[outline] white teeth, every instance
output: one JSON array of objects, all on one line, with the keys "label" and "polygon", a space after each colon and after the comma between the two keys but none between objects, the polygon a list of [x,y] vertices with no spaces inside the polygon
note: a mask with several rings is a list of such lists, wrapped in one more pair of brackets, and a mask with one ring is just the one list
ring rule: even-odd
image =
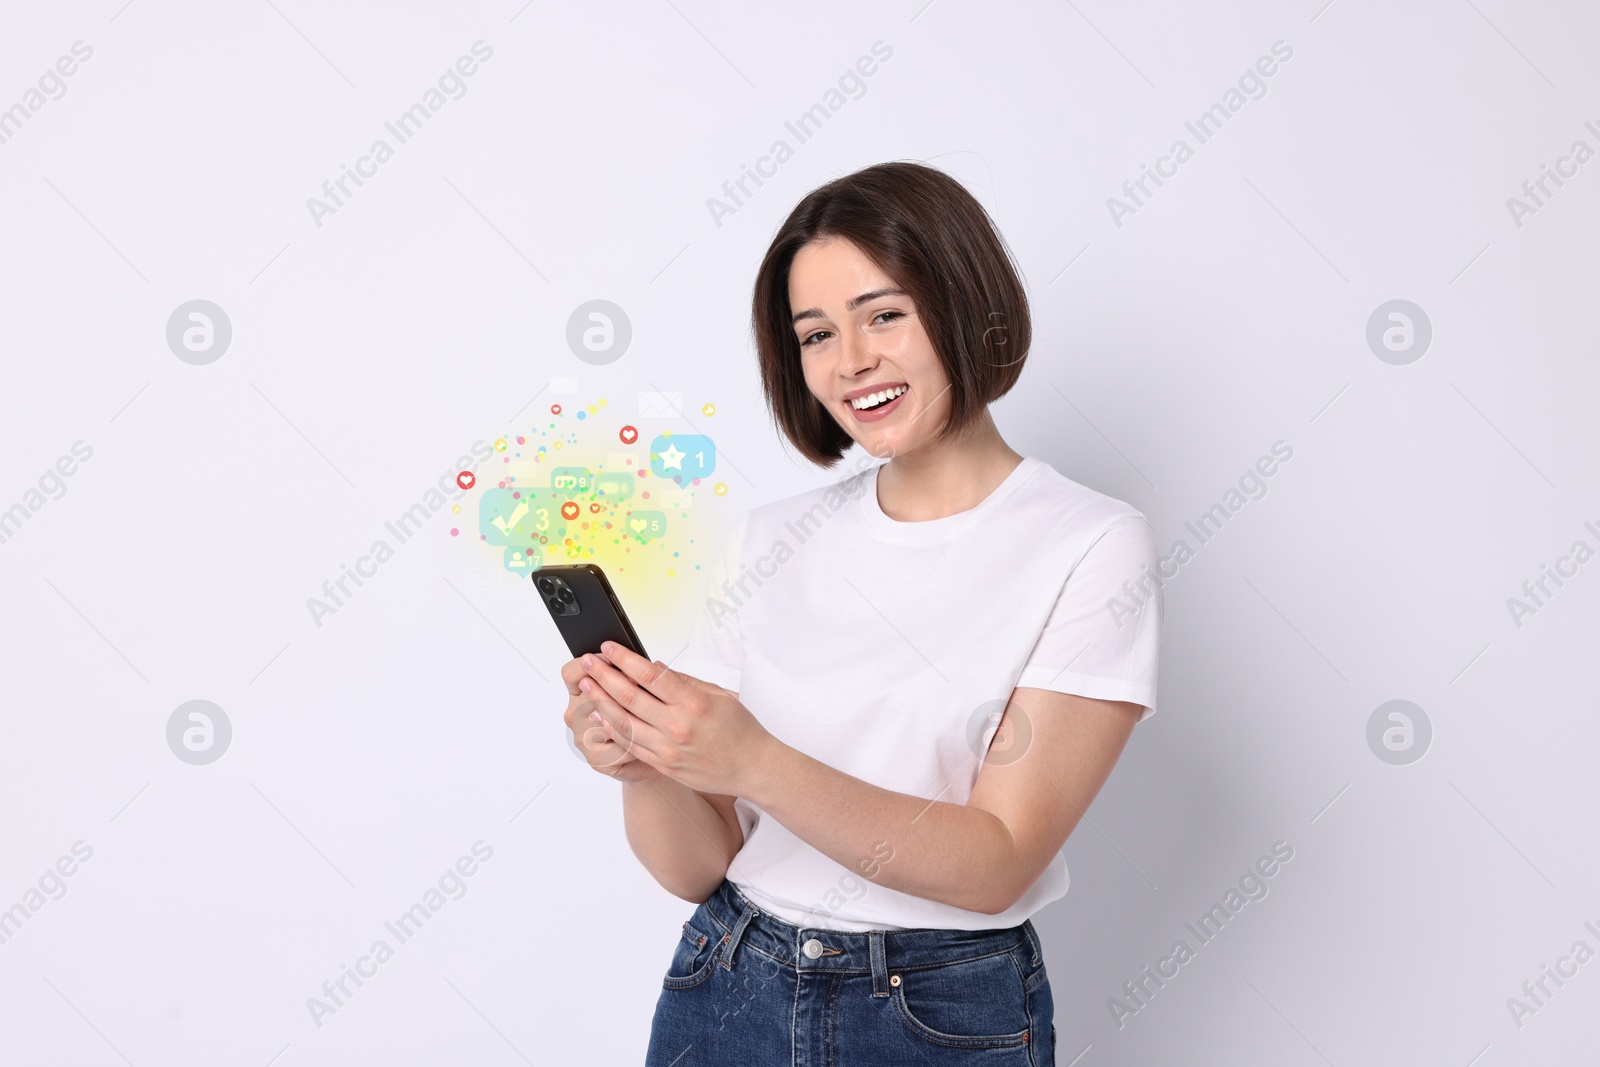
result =
[{"label": "white teeth", "polygon": [[899,396],[905,392],[908,386],[902,385],[889,389],[883,390],[873,394],[851,400],[852,407],[857,410],[861,410],[872,407]]}]

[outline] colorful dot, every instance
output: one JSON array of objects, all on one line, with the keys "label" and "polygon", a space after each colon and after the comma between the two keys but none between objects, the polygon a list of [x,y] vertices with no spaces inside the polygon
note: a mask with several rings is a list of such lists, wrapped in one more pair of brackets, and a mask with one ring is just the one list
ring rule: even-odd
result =
[{"label": "colorful dot", "polygon": [[597,400],[598,407],[605,407],[607,404],[607,399],[602,397]]},{"label": "colorful dot", "polygon": [[450,532],[452,536],[459,536],[459,528],[452,528]]},{"label": "colorful dot", "polygon": [[711,403],[705,403],[702,408],[702,414],[707,417],[715,416],[716,410],[715,405]]},{"label": "colorful dot", "polygon": [[727,494],[728,490],[728,486],[724,483],[718,483],[714,484],[714,493],[719,496],[723,496]]},{"label": "colorful dot", "polygon": [[580,420],[584,420],[587,414],[584,410],[580,410],[576,412],[576,417]]},{"label": "colorful dot", "polygon": [[462,510],[459,504],[455,504],[452,509],[454,513],[458,513]]},{"label": "colorful dot", "polygon": [[508,442],[503,438],[497,438],[493,446],[496,451],[503,452],[508,448]]}]

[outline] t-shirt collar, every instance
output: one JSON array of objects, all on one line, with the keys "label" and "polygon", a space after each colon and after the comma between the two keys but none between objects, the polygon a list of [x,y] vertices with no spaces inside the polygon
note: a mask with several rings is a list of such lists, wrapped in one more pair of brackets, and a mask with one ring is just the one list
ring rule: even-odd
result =
[{"label": "t-shirt collar", "polygon": [[983,500],[971,509],[935,519],[919,521],[903,521],[892,519],[882,511],[877,494],[877,476],[884,463],[867,472],[859,502],[860,515],[866,528],[879,539],[905,544],[934,544],[948,541],[995,510],[1003,500],[1037,473],[1043,463],[1032,457],[1024,457],[1008,476]]}]

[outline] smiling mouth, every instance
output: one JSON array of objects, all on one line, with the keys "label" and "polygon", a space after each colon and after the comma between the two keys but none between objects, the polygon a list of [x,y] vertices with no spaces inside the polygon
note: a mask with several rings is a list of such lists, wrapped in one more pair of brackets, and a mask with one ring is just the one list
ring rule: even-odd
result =
[{"label": "smiling mouth", "polygon": [[907,391],[908,386],[901,385],[862,397],[856,398],[848,402],[855,411],[868,411],[873,410],[895,399]]}]

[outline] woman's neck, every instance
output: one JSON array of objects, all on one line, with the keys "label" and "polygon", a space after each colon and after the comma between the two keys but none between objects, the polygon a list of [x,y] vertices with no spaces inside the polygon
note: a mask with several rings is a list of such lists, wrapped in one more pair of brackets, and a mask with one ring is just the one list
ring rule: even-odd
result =
[{"label": "woman's neck", "polygon": [[897,455],[877,470],[877,492],[880,509],[892,520],[910,522],[934,520],[972,509],[989,496],[1024,459],[1006,444],[987,411],[968,433],[954,440],[936,442],[913,454]]}]

